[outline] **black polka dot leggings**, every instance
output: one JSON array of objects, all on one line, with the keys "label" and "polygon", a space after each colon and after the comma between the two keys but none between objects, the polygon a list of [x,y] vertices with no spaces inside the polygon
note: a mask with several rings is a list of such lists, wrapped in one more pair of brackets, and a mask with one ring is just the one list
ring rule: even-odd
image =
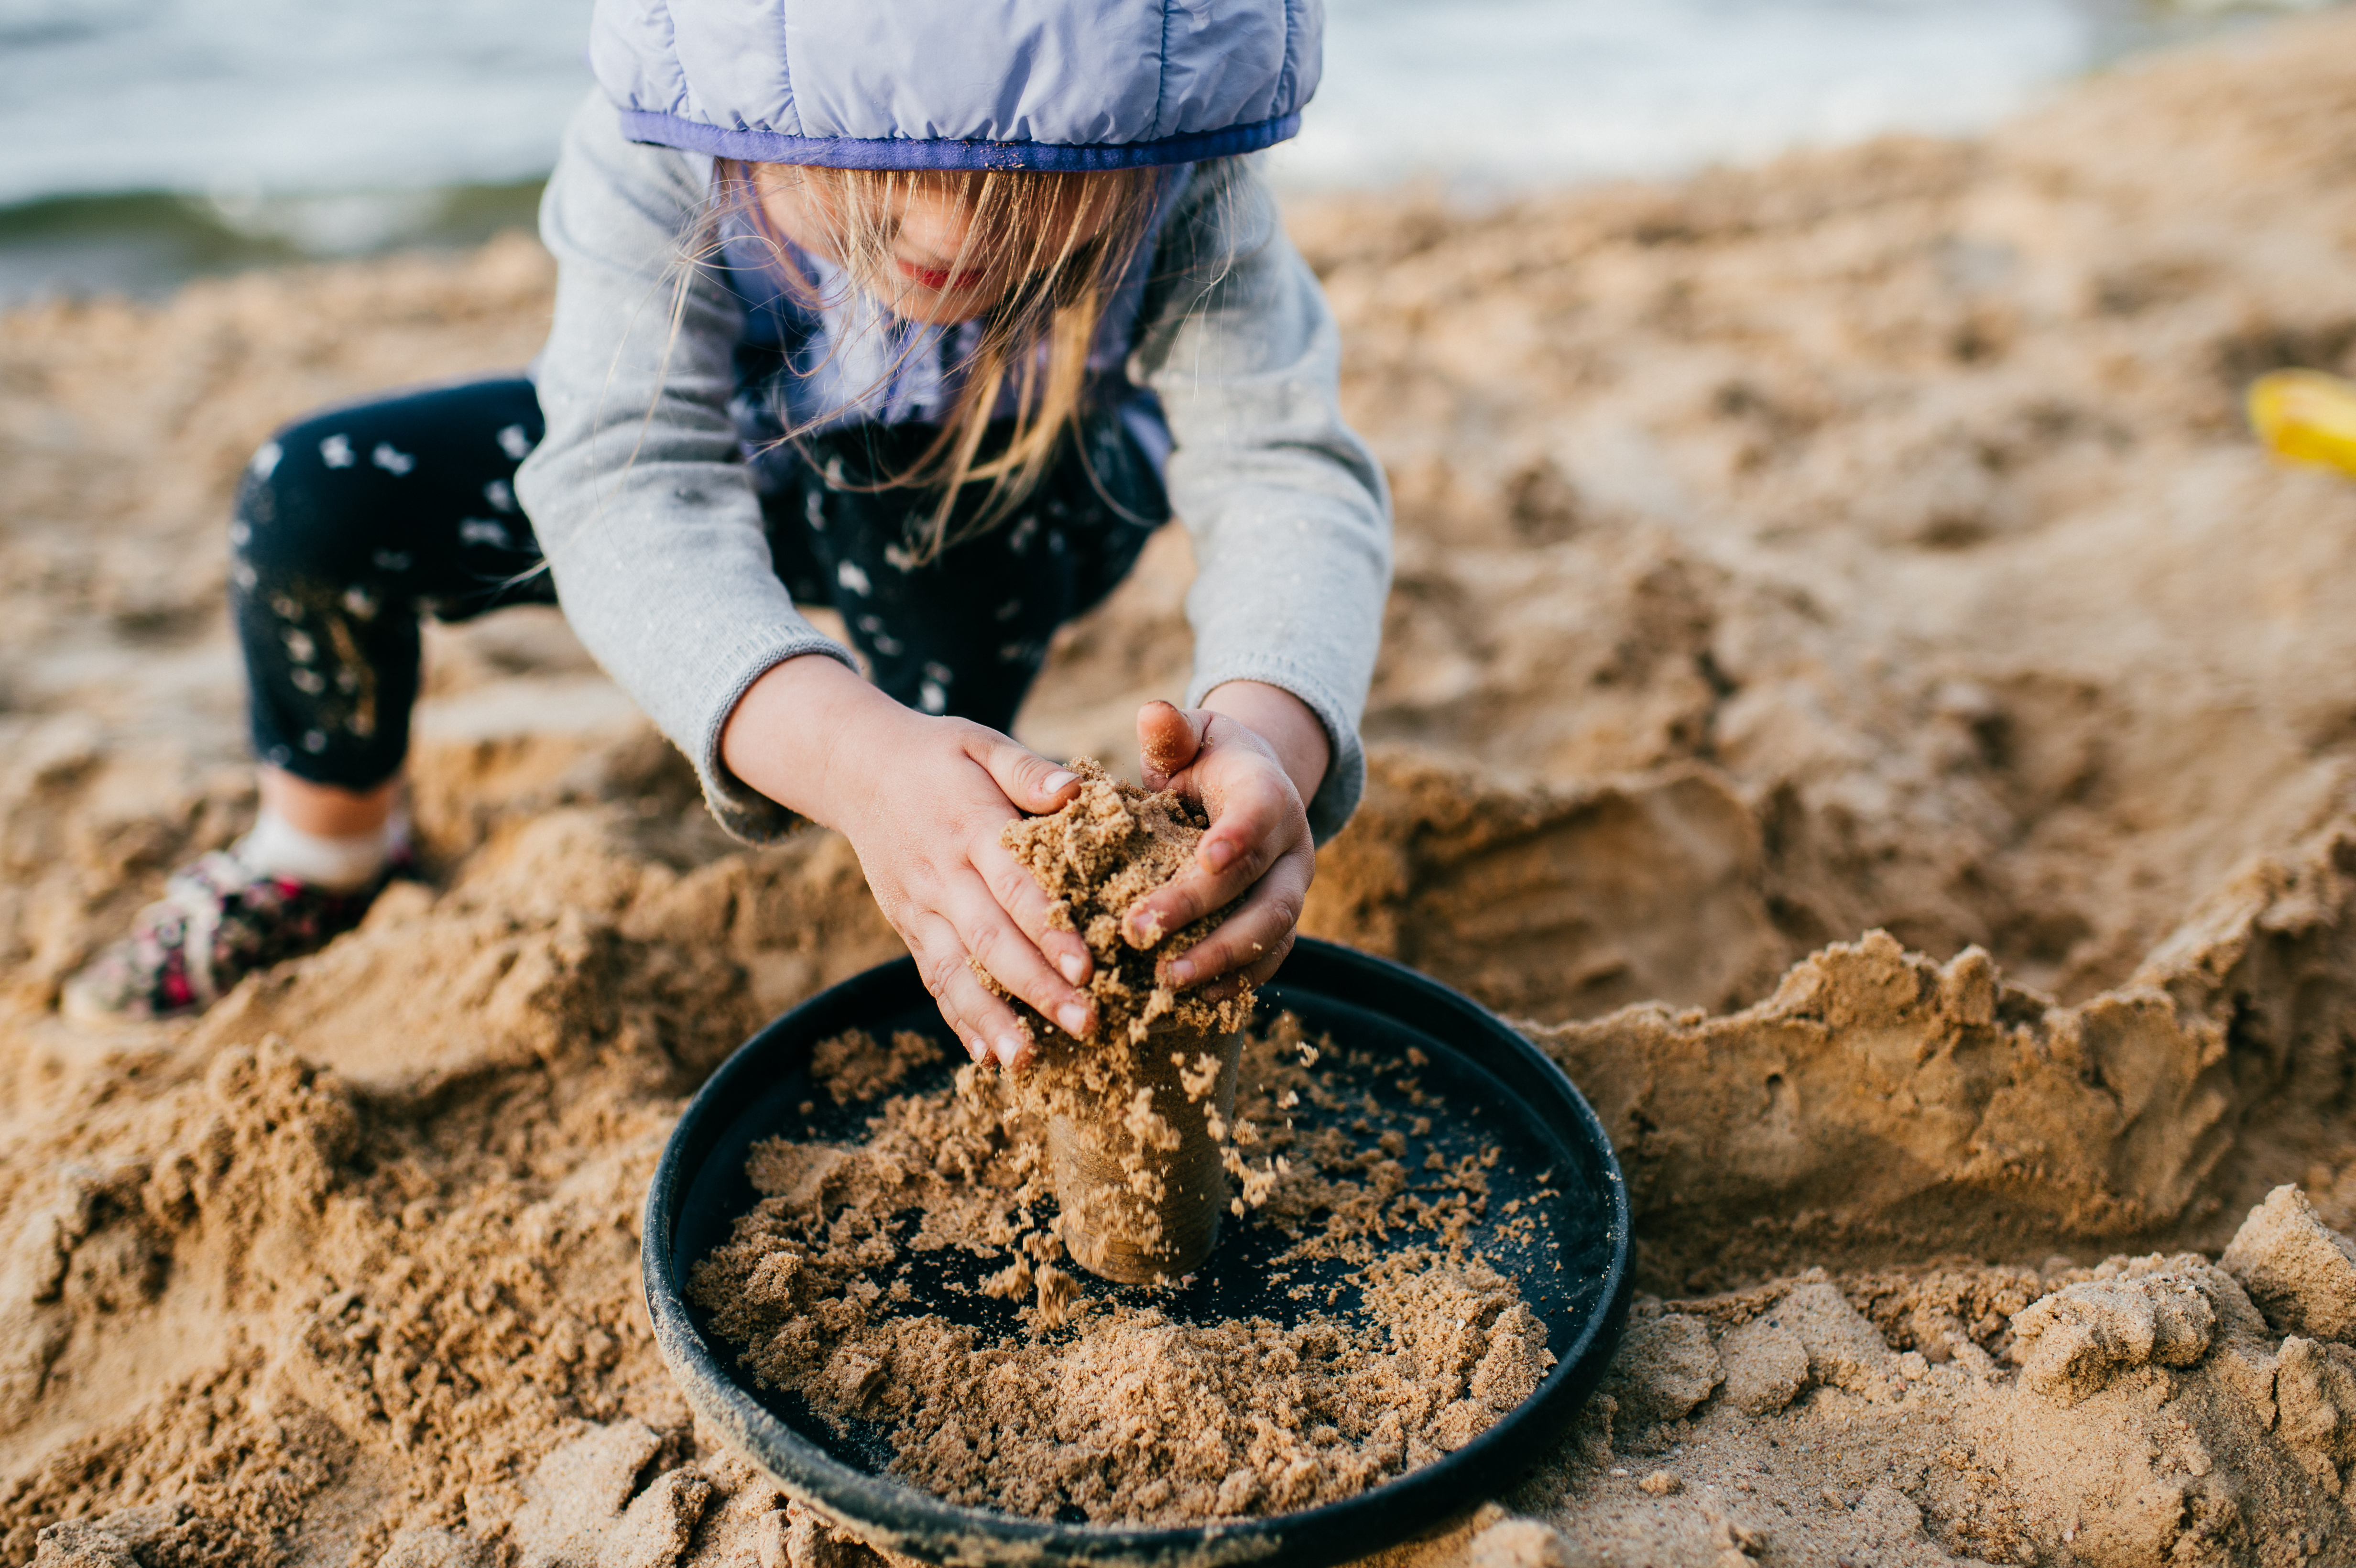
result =
[{"label": "black polka dot leggings", "polygon": [[[531,382],[503,378],[419,391],[327,411],[289,426],[258,452],[241,487],[232,530],[231,601],[248,673],[252,742],[259,758],[308,781],[361,792],[391,778],[402,765],[419,675],[419,617],[461,622],[506,605],[558,602],[536,539],[513,495],[513,475],[544,428]],[[797,601],[838,608],[881,688],[907,706],[1008,729],[1057,626],[1097,603],[1125,576],[1168,509],[1154,465],[1112,411],[1087,419],[1047,477],[1008,521],[920,566],[906,564],[909,517],[930,517],[926,492],[875,486],[925,448],[933,427],[860,425],[811,439],[798,456],[761,464],[763,510],[776,571]],[[984,485],[962,495],[951,526],[970,519],[984,500]]]}]

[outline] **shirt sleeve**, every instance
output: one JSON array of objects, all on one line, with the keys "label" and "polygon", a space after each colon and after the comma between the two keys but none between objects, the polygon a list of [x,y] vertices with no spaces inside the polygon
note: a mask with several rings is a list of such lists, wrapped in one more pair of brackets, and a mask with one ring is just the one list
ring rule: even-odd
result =
[{"label": "shirt sleeve", "polygon": [[1257,680],[1291,692],[1318,716],[1331,745],[1332,763],[1307,812],[1319,843],[1344,826],[1363,793],[1366,764],[1358,729],[1377,653],[1391,570],[1391,505],[1381,466],[1339,411],[1339,332],[1316,279],[1284,233],[1271,194],[1246,164],[1232,161],[1200,170],[1183,193],[1155,264],[1130,376],[1158,394],[1174,443],[1165,478],[1173,508],[1192,537],[1198,572],[1185,603],[1196,640],[1189,707],[1228,680]]},{"label": "shirt sleeve", "polygon": [[563,613],[592,654],[694,764],[712,811],[729,833],[755,843],[780,837],[798,819],[732,775],[719,758],[720,731],[747,687],[780,661],[808,653],[853,660],[798,613],[775,571],[759,507],[728,412],[742,307],[694,253],[708,227],[710,160],[626,141],[613,106],[594,91],[573,119],[541,207],[541,237],[559,265],[553,320],[535,376],[547,433],[517,475],[518,496],[548,559]]}]

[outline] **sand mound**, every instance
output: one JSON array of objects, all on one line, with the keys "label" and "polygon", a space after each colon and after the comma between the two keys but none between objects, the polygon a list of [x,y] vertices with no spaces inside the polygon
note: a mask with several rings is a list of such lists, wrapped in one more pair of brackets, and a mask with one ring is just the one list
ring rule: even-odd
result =
[{"label": "sand mound", "polygon": [[[1345,324],[1351,408],[1399,480],[1402,570],[1368,724],[1378,747],[1366,813],[1323,857],[1309,928],[1396,955],[1520,1015],[1586,1087],[1622,1147],[1640,1218],[1644,1301],[1611,1387],[1576,1438],[1495,1510],[1402,1552],[1445,1563],[2355,1563],[2356,1360],[2346,1306],[2356,1191],[2356,485],[2264,463],[2234,421],[2244,379],[2285,362],[2356,370],[2356,17],[2335,14],[2115,76],[1977,144],[1889,142],[1670,187],[1587,192],[1471,216],[1406,201],[1333,203],[1294,215]],[[216,532],[236,467],[273,422],[337,395],[523,360],[546,317],[546,262],[522,240],[475,255],[209,283],[158,308],[64,304],[8,317],[0,345],[0,1562],[736,1564],[852,1568],[862,1555],[693,1431],[641,1323],[634,1236],[644,1179],[683,1095],[755,1021],[897,950],[838,839],[743,852],[701,820],[687,776],[546,613],[434,635],[416,792],[434,872],[326,953],[254,981],[199,1025],[75,1034],[52,1011],[57,983],[193,849],[224,842],[249,814]],[[1171,533],[1109,605],[1063,637],[1023,732],[1050,755],[1125,755],[1133,706],[1183,668],[1184,545]]]}]

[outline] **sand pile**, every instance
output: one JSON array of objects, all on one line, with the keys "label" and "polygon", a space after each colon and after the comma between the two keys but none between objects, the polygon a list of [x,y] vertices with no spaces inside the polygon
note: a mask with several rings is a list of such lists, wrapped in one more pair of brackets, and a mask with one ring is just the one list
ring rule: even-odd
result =
[{"label": "sand pile", "polygon": [[[2234,420],[2247,376],[2288,362],[2356,371],[2356,16],[2315,16],[2095,83],[1979,144],[1890,142],[1667,187],[1587,192],[1471,216],[1409,200],[1333,204],[1293,215],[1344,321],[1351,409],[1399,481],[1402,569],[1368,726],[1380,745],[1367,811],[1323,858],[1309,927],[1401,956],[1521,1015],[1590,1090],[1629,1164],[1650,1296],[1605,1405],[1496,1515],[1407,1552],[1437,1563],[2356,1562],[2344,1239],[2356,1221],[2356,485],[2265,463]],[[634,1227],[644,1179],[681,1097],[754,1022],[895,950],[839,840],[741,852],[700,821],[683,773],[546,614],[435,636],[417,782],[434,882],[391,896],[359,933],[242,991],[201,1025],[74,1034],[51,1011],[57,983],[192,850],[228,839],[247,815],[218,531],[235,470],[275,420],[380,385],[520,363],[546,319],[546,263],[521,240],[476,255],[206,283],[155,309],[59,305],[7,318],[0,366],[0,1562],[140,1563],[853,1563],[856,1553],[692,1432],[637,1308]],[[1023,732],[1049,755],[1125,755],[1133,708],[1183,670],[1183,543],[1168,535],[1114,602],[1063,638]]]}]

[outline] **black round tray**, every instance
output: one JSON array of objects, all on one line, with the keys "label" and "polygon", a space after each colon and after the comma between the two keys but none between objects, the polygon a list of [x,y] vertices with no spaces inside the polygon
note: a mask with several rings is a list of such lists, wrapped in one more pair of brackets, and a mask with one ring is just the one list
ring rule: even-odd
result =
[{"label": "black round tray", "polygon": [[[1483,1255],[1515,1276],[1526,1303],[1546,1323],[1557,1363],[1532,1396],[1472,1442],[1435,1461],[1343,1501],[1285,1514],[1150,1529],[1053,1522],[954,1504],[883,1472],[891,1452],[875,1435],[838,1435],[792,1394],[759,1391],[736,1378],[734,1351],[710,1335],[707,1315],[686,1300],[684,1280],[757,1200],[743,1171],[751,1144],[766,1136],[855,1135],[867,1107],[811,1112],[810,1051],[846,1029],[922,1030],[958,1052],[909,959],[882,965],[830,988],[768,1025],[732,1056],[697,1093],[670,1136],[647,1197],[641,1256],[649,1312],[659,1349],[693,1409],[787,1491],[879,1547],[946,1568],[1021,1563],[1029,1568],[1203,1568],[1248,1563],[1320,1568],[1408,1540],[1506,1488],[1561,1438],[1616,1349],[1630,1299],[1629,1216],[1622,1176],[1600,1122],[1563,1072],[1516,1032],[1461,994],[1400,965],[1338,945],[1303,938],[1260,997],[1261,1017],[1294,1012],[1312,1039],[1328,1030],[1352,1047],[1399,1057],[1418,1047],[1430,1061],[1414,1072],[1446,1102],[1434,1135],[1456,1151],[1502,1148],[1490,1175],[1493,1216],[1512,1198],[1539,1217],[1536,1242],[1482,1237]],[[1249,1233],[1223,1244],[1188,1288],[1155,1296],[1172,1314],[1291,1316],[1281,1292],[1258,1289]],[[963,1321],[1009,1308],[960,1291],[925,1304]]]}]

